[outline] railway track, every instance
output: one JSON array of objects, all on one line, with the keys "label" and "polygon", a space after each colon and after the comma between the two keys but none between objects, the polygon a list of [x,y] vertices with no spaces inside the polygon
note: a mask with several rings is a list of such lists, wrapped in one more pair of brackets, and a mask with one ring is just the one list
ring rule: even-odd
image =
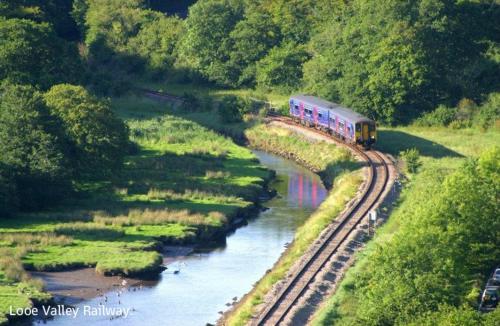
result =
[{"label": "railway track", "polygon": [[[314,131],[328,137],[343,145],[347,146],[364,160],[368,165],[368,176],[363,188],[361,197],[330,225],[325,234],[291,277],[287,279],[284,285],[278,293],[249,324],[258,326],[265,325],[282,325],[292,309],[314,281],[316,276],[326,267],[328,261],[343,248],[347,246],[350,237],[355,231],[358,225],[366,218],[368,213],[379,204],[382,196],[386,191],[390,182],[390,173],[388,165],[388,159],[382,154],[374,150],[364,151],[354,145],[348,144],[332,137],[326,132],[319,130]],[[165,93],[148,90],[140,89],[147,96],[176,103],[182,103],[184,98]],[[271,115],[270,119],[294,126],[299,126],[288,118]]]},{"label": "railway track", "polygon": [[[333,255],[339,251],[348,241],[350,235],[354,232],[356,228],[372,209],[377,205],[389,182],[389,169],[385,157],[377,151],[364,151],[352,145],[346,144],[366,161],[369,167],[367,181],[364,186],[361,198],[338,218],[332,224],[327,233],[298,269],[287,281],[270,303],[266,305],[259,315],[251,321],[250,325],[280,325],[289,314],[292,308],[302,296]],[[273,117],[270,119],[289,124],[297,125],[289,119],[278,117]],[[324,134],[329,135],[321,131],[316,131]]]},{"label": "railway track", "polygon": [[160,100],[165,101],[172,102],[173,104],[182,103],[184,102],[184,98],[179,96],[174,95],[163,92],[154,91],[149,89],[137,88],[137,92],[138,91],[151,98]]}]

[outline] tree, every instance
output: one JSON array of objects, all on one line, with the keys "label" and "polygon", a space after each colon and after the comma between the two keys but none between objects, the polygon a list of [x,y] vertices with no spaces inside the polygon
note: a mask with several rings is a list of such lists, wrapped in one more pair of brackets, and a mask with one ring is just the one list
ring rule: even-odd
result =
[{"label": "tree", "polygon": [[73,0],[10,0],[8,1],[3,1],[0,5],[0,16],[3,16],[7,18],[17,18],[28,19],[38,23],[44,22],[50,24],[58,36],[67,40],[78,40],[78,33],[76,25],[71,15],[72,4]]},{"label": "tree", "polygon": [[258,86],[265,88],[272,89],[274,88],[289,91],[298,88],[302,80],[302,64],[307,60],[307,54],[302,46],[292,43],[288,43],[281,46],[273,48],[266,57],[257,62],[257,72],[256,77]]},{"label": "tree", "polygon": [[230,66],[229,62],[232,43],[230,33],[243,15],[243,1],[239,0],[208,0],[204,1],[199,1],[190,7],[188,17],[185,22],[186,24],[186,32],[181,42],[178,65],[188,67],[200,72],[208,80],[213,81],[221,85],[230,85],[234,83],[238,80],[238,74],[237,70]]},{"label": "tree", "polygon": [[128,52],[131,54],[137,54],[145,60],[147,66],[147,70],[155,76],[160,75],[171,69],[175,61],[175,50],[179,39],[184,31],[183,24],[179,18],[173,17],[167,17],[157,14],[154,19],[143,24],[138,34],[130,40]]},{"label": "tree", "polygon": [[264,12],[248,9],[248,13],[245,18],[238,23],[230,35],[233,44],[230,56],[230,60],[232,64],[238,71],[239,76],[238,81],[239,85],[248,84],[252,85],[255,81],[256,68],[255,63],[266,55],[271,48],[278,44],[280,40],[280,36],[278,28],[272,21],[270,15]]},{"label": "tree", "polygon": [[[495,16],[495,8],[484,3],[459,2],[448,0],[391,1],[373,2],[362,0],[354,0],[342,10],[341,19],[326,20],[321,32],[313,36],[311,43],[313,58],[303,67],[307,90],[352,107],[372,117],[390,122],[409,120],[417,116],[418,112],[433,109],[439,104],[454,106],[463,96],[477,100],[485,90],[491,89],[491,76],[483,70],[486,66],[497,72],[499,68],[498,60],[494,64],[487,54],[488,49],[495,48],[493,38],[487,33],[495,28],[486,23]],[[483,28],[470,28],[477,25],[488,25]]]},{"label": "tree", "polygon": [[66,141],[61,133],[61,127],[59,121],[50,115],[44,103],[41,95],[30,86],[23,86],[3,84],[0,89],[0,154],[0,165],[7,166],[15,186],[21,209],[28,210],[47,206],[63,198],[70,191],[70,179],[71,173],[64,155],[67,150]]},{"label": "tree", "polygon": [[23,19],[4,19],[0,17],[0,80],[6,79],[13,83],[20,83],[38,85],[43,88],[48,88],[52,83],[63,81],[77,81],[81,67],[78,54],[74,46],[57,37],[47,23],[37,23]]},{"label": "tree", "polygon": [[65,84],[53,86],[44,96],[45,101],[52,114],[60,119],[66,135],[75,148],[71,158],[74,163],[75,171],[79,177],[96,177],[109,174],[115,169],[119,168],[128,149],[128,129],[123,122],[114,115],[107,103],[99,100],[87,92],[83,87]]},{"label": "tree", "polygon": [[0,164],[0,218],[10,216],[18,210],[19,204],[18,206],[17,190],[10,174],[9,168],[3,164]]}]

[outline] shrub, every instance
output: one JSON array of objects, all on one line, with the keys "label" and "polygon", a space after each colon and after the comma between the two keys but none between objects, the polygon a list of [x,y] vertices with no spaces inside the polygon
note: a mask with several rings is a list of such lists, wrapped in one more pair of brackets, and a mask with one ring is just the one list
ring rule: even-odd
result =
[{"label": "shrub", "polygon": [[404,151],[400,152],[400,158],[404,161],[406,170],[409,173],[416,173],[421,164],[420,159],[420,154],[418,150],[419,149],[413,148],[412,149],[408,149]]},{"label": "shrub", "polygon": [[500,93],[491,93],[485,103],[481,106],[480,106],[478,111],[474,118],[474,124],[478,126],[483,129],[487,129],[493,126],[496,126],[498,121],[500,120]]},{"label": "shrub", "polygon": [[246,109],[246,103],[240,98],[236,96],[231,95],[223,97],[219,105],[219,114],[223,122],[231,123],[242,122],[243,114]]},{"label": "shrub", "polygon": [[457,114],[457,109],[447,107],[443,105],[439,105],[434,111],[428,112],[424,114],[419,118],[415,122],[416,125],[421,126],[448,126],[455,118],[456,112]]},{"label": "shrub", "polygon": [[197,111],[202,107],[200,99],[191,93],[184,93],[183,98],[183,102],[181,108],[183,111],[192,112]]},{"label": "shrub", "polygon": [[8,174],[7,168],[0,163],[0,218],[9,216],[16,212],[18,208],[18,198],[17,198],[15,182]]}]

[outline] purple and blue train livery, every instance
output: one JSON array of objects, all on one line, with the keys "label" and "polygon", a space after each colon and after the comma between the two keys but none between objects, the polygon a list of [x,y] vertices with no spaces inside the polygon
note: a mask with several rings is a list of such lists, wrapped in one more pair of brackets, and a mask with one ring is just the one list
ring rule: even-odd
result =
[{"label": "purple and blue train livery", "polygon": [[347,142],[359,144],[369,147],[376,142],[376,125],[374,121],[351,110],[343,107],[335,103],[327,101],[317,97],[305,95],[295,95],[290,98],[289,104],[290,110],[290,116],[295,120],[307,126],[324,130],[341,139]]}]

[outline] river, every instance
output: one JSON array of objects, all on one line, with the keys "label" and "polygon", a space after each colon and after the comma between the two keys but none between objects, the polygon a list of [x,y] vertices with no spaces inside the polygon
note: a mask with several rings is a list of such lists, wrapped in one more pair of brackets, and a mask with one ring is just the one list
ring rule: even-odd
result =
[{"label": "river", "polygon": [[[151,285],[118,293],[117,291],[108,293],[104,303],[102,297],[86,300],[78,303],[74,306],[80,309],[76,317],[57,317],[47,322],[50,326],[63,325],[149,325],[202,326],[208,323],[215,323],[220,316],[219,312],[227,310],[234,297],[239,298],[251,290],[253,286],[278,259],[287,246],[293,239],[295,231],[324,199],[327,193],[319,177],[306,169],[286,159],[260,151],[254,151],[263,165],[276,171],[276,179],[269,185],[277,191],[277,196],[263,204],[270,209],[261,212],[258,217],[249,221],[247,225],[237,229],[234,233],[228,236],[225,246],[209,250],[200,249],[181,259],[172,263],[167,270],[163,272],[159,281]],[[123,317],[110,320],[110,316],[89,316],[83,313],[85,307],[90,308],[131,308],[128,318]]]}]

